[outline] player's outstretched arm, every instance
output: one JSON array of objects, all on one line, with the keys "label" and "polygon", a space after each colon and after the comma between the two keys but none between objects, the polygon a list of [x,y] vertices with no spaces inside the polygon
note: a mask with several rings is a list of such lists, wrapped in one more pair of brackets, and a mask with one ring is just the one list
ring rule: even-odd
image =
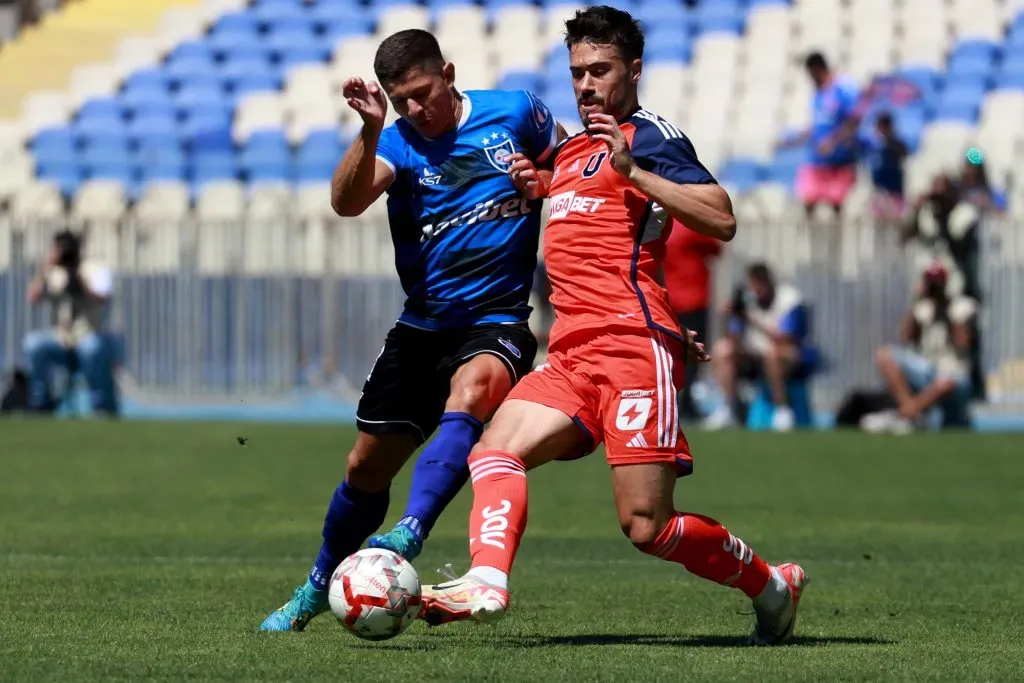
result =
[{"label": "player's outstretched arm", "polygon": [[588,132],[594,139],[601,140],[607,145],[612,167],[646,196],[691,230],[728,243],[736,235],[736,218],[732,213],[732,203],[727,192],[721,185],[710,183],[691,184],[675,182],[639,167],[633,157],[629,142],[615,119],[605,114],[591,114]]},{"label": "player's outstretched arm", "polygon": [[377,149],[384,123],[387,106],[385,95],[379,85],[373,82],[365,83],[362,79],[352,78],[344,84],[343,89],[348,105],[358,113],[364,122],[360,133],[347,151],[333,174],[331,186],[331,206],[338,215],[348,217],[360,215],[383,193],[394,179],[394,170],[377,156]]}]

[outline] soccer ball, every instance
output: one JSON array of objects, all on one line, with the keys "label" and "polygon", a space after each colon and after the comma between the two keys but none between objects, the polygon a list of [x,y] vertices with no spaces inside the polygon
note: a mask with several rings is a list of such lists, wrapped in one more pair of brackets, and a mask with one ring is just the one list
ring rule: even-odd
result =
[{"label": "soccer ball", "polygon": [[417,572],[409,562],[395,552],[379,549],[365,549],[352,554],[341,563],[332,575],[329,587],[329,604],[338,621],[350,632],[365,640],[385,640],[397,636],[415,620],[421,608],[421,585]]}]

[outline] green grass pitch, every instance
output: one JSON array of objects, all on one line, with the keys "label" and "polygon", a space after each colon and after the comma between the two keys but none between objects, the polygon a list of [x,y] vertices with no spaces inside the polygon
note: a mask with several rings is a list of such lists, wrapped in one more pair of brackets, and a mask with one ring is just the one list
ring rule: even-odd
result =
[{"label": "green grass pitch", "polygon": [[[327,427],[0,422],[0,680],[488,680],[542,681],[1021,680],[1024,674],[1024,439],[1010,436],[946,435],[892,438],[842,434],[693,434],[697,473],[679,482],[676,505],[719,518],[770,561],[799,560],[811,576],[793,646],[755,650],[741,645],[753,622],[742,594],[695,579],[680,567],[641,555],[620,535],[613,510],[607,469],[599,454],[584,461],[553,464],[531,474],[530,525],[513,575],[513,612],[495,627],[459,624],[431,629],[419,622],[394,641],[367,644],[349,635],[326,614],[301,634],[260,634],[256,626],[304,578],[318,547],[323,510],[343,470],[353,430]],[[416,566],[427,582],[446,561],[462,572],[466,566],[467,490],[444,516]],[[395,483],[390,524],[402,511],[408,476]]]}]

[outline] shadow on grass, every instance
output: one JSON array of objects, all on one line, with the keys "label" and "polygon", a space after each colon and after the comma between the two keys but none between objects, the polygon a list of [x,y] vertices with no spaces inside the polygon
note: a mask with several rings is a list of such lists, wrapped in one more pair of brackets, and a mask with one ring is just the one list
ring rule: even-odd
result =
[{"label": "shadow on grass", "polygon": [[[747,636],[687,635],[680,636],[659,634],[581,634],[579,635],[523,635],[504,638],[502,644],[511,647],[550,647],[570,645],[581,646],[637,645],[671,647],[747,648]],[[832,637],[796,636],[785,646],[806,647],[838,645],[893,645],[896,641],[868,637],[850,637],[836,636]]]}]

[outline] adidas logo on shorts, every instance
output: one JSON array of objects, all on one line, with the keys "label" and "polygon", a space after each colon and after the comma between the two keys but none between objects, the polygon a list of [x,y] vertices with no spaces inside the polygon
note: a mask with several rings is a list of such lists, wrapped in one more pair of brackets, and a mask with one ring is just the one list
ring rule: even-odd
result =
[{"label": "adidas logo on shorts", "polygon": [[647,448],[648,444],[642,432],[637,432],[633,437],[627,444],[627,447],[634,448]]}]

